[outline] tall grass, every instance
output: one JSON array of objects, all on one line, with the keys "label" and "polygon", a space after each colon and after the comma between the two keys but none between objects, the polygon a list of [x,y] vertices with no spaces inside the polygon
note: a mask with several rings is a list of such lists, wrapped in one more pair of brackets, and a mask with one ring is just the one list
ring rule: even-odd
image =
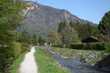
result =
[{"label": "tall grass", "polygon": [[24,53],[20,55],[13,63],[10,67],[10,73],[19,73],[19,70],[20,64],[23,60],[25,53]]},{"label": "tall grass", "polygon": [[36,49],[36,53],[35,54],[36,60],[38,64],[39,69],[39,73],[70,73],[68,70],[62,67],[57,63],[59,62],[56,62],[50,54],[47,54],[49,53],[42,49]]}]

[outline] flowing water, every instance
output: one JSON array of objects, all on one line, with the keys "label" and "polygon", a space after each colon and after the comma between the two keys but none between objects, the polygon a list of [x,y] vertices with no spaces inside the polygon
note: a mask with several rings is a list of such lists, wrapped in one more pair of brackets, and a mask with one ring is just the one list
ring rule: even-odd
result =
[{"label": "flowing water", "polygon": [[70,69],[71,73],[106,73],[99,70],[98,71],[95,67],[85,63],[83,63],[79,60],[81,59],[75,58],[77,59],[72,59],[70,58],[66,59],[62,57],[61,56],[61,55],[52,51],[51,48],[47,48],[48,52],[49,52],[53,55],[54,59],[56,59],[62,66],[67,68]]}]

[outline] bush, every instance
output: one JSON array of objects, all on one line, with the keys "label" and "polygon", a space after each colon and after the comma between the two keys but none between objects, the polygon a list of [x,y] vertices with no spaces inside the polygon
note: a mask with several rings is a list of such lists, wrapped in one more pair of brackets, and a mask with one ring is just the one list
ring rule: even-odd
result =
[{"label": "bush", "polygon": [[14,42],[12,45],[14,57],[16,58],[17,57],[20,55],[22,50],[21,51],[22,45],[20,43]]},{"label": "bush", "polygon": [[17,42],[13,42],[12,45],[12,47],[11,47],[13,51],[14,58],[17,58],[18,57],[27,50],[27,47],[25,46],[28,46],[22,43]]},{"label": "bush", "polygon": [[54,47],[58,47],[63,48],[63,46],[61,45],[51,45]]},{"label": "bush", "polygon": [[104,50],[105,49],[105,45],[102,43],[91,43],[87,44],[72,44],[70,47],[70,48],[75,49],[90,50]]},{"label": "bush", "polygon": [[9,72],[9,68],[10,66],[16,58],[18,58],[21,54],[25,52],[27,50],[24,48],[24,44],[23,46],[22,44],[17,42],[14,42],[10,44],[9,43],[8,47],[0,47],[0,73],[9,73],[8,70]]},{"label": "bush", "polygon": [[104,50],[105,48],[104,49],[104,44],[102,43],[94,43],[92,44],[86,44],[84,49],[93,50]]},{"label": "bush", "polygon": [[70,48],[75,49],[83,49],[84,45],[85,44],[72,44],[70,47]]},{"label": "bush", "polygon": [[6,47],[6,48],[1,47],[0,50],[0,72],[3,73],[8,73],[8,69],[14,58],[13,51],[10,47]]},{"label": "bush", "polygon": [[105,43],[105,51],[109,53],[110,53],[110,41],[109,43]]}]

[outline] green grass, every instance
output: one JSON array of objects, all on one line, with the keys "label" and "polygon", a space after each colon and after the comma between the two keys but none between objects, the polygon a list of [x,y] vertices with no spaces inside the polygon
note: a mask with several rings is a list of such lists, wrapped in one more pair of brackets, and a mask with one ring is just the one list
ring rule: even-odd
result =
[{"label": "green grass", "polygon": [[57,61],[53,59],[53,58],[49,53],[42,49],[36,49],[36,51],[35,55],[36,59],[39,69],[39,73],[70,73],[66,68],[62,67],[61,68],[61,64],[60,66]]},{"label": "green grass", "polygon": [[72,49],[66,48],[53,47],[52,51],[53,50],[55,52],[57,52],[61,55],[65,57],[74,57],[78,56],[78,52],[75,52],[77,51]]},{"label": "green grass", "polygon": [[18,72],[20,64],[23,60],[25,53],[24,53],[20,55],[13,63],[10,67],[10,73],[19,73],[19,70]]}]

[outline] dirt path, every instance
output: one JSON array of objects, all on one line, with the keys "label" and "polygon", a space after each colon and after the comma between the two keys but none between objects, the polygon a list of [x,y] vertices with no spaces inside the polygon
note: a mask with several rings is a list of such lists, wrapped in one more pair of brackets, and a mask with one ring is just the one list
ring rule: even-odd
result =
[{"label": "dirt path", "polygon": [[28,52],[25,56],[24,60],[21,64],[20,67],[20,71],[19,69],[20,72],[18,73],[38,73],[38,67],[34,57],[35,49],[35,47],[32,47],[30,52]]}]

